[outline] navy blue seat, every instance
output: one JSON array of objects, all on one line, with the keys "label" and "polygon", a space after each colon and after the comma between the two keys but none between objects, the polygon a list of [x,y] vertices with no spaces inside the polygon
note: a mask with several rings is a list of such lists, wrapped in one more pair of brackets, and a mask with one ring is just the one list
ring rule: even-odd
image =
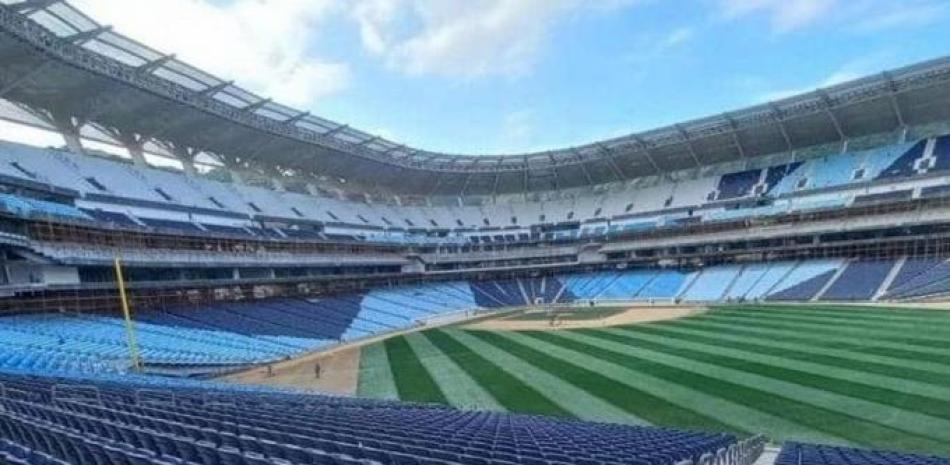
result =
[{"label": "navy blue seat", "polygon": [[786,443],[776,460],[774,465],[856,465],[863,464],[886,465],[950,465],[950,458],[944,458],[884,451],[870,450],[820,445],[811,445],[796,443]]},{"label": "navy blue seat", "polygon": [[[386,464],[443,465],[447,462],[476,465],[517,464],[541,465],[626,463],[668,465],[683,459],[697,460],[702,454],[736,443],[731,435],[674,431],[654,428],[589,423],[562,419],[491,412],[456,411],[447,407],[267,391],[256,391],[170,382],[164,387],[177,401],[163,405],[137,404],[134,392],[144,381],[118,377],[83,382],[94,383],[99,393],[95,400],[53,400],[51,385],[73,382],[66,379],[0,374],[0,381],[11,390],[37,393],[34,398],[0,398],[0,435],[19,447],[14,456],[23,458],[24,450],[36,451],[65,461],[101,465],[152,463],[217,465],[312,464],[352,465],[370,460]],[[10,456],[9,447],[0,449]]]}]

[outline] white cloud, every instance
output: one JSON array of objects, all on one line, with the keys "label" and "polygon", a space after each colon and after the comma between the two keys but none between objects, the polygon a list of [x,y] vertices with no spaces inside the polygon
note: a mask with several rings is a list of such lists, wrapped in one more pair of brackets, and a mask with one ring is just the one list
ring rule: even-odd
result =
[{"label": "white cloud", "polygon": [[758,14],[767,15],[774,30],[778,32],[786,32],[806,27],[823,18],[837,4],[839,0],[719,0],[727,18],[735,18]]},{"label": "white cloud", "polygon": [[907,0],[899,2],[888,2],[877,9],[862,15],[851,25],[851,30],[866,33],[871,33],[883,30],[905,27],[925,26],[946,18],[950,12],[950,4],[942,1],[922,0]]},{"label": "white cloud", "polygon": [[174,53],[182,60],[213,73],[224,79],[234,79],[240,85],[282,103],[299,106],[310,106],[315,99],[336,93],[346,88],[350,77],[350,69],[347,63],[320,60],[308,54],[308,45],[318,39],[319,23],[327,18],[337,6],[333,0],[238,0],[225,4],[199,0],[73,0],[76,6],[100,22],[113,25],[117,31],[165,53]]},{"label": "white cloud", "polygon": [[643,77],[657,60],[669,58],[670,52],[685,45],[692,40],[695,35],[695,31],[692,27],[682,26],[665,31],[647,31],[639,34],[629,47],[631,51],[623,58],[628,62],[636,66],[635,72],[639,74],[630,77]]},{"label": "white cloud", "polygon": [[369,52],[382,58],[389,67],[413,75],[429,74],[447,76],[519,75],[532,68],[551,28],[569,14],[583,9],[598,10],[620,8],[636,2],[632,0],[472,0],[460,2],[449,2],[442,0],[359,0],[353,11],[353,17],[358,23],[363,46]]},{"label": "white cloud", "polygon": [[767,18],[773,30],[778,33],[785,33],[825,23],[837,25],[846,30],[864,33],[876,32],[881,30],[929,24],[947,16],[949,9],[945,0],[738,0],[716,0],[724,16],[728,19],[762,16]]},{"label": "white cloud", "polygon": [[669,32],[665,38],[661,42],[662,48],[667,49],[681,45],[691,40],[694,34],[694,30],[689,27],[680,27]]}]

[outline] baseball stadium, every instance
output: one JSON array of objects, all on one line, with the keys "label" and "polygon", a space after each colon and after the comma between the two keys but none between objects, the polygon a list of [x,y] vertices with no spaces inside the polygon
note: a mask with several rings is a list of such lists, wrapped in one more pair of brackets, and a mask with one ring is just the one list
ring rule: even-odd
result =
[{"label": "baseball stadium", "polygon": [[417,148],[268,99],[239,86],[240,76],[220,77],[124,35],[63,0],[0,0],[0,119],[23,130],[54,132],[62,142],[50,147],[0,139],[0,463],[127,465],[514,465],[729,465],[950,464],[950,58],[933,59],[739,109],[710,109],[710,116],[552,151],[486,155],[445,153]]}]

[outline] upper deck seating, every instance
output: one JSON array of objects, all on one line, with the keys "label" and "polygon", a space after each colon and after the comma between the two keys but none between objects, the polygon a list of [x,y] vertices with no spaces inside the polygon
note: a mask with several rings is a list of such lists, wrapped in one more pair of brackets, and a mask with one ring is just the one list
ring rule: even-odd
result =
[{"label": "upper deck seating", "polygon": [[739,172],[726,174],[721,177],[718,187],[718,194],[716,198],[710,200],[725,200],[748,196],[752,193],[753,187],[759,182],[762,172],[761,168]]},{"label": "upper deck seating", "polygon": [[73,206],[55,202],[44,201],[36,199],[9,194],[0,193],[0,209],[17,216],[25,218],[35,218],[56,217],[71,220],[79,219],[86,220],[92,219],[89,215]]},{"label": "upper deck seating", "polygon": [[[0,142],[0,176],[79,192],[78,207],[96,209],[110,202],[116,203],[114,210],[127,207],[160,209],[163,204],[178,215],[183,211],[252,220],[254,216],[306,223],[318,222],[333,227],[378,228],[359,236],[384,236],[383,229],[441,230],[462,228],[507,227],[528,228],[532,225],[565,222],[582,223],[575,229],[553,233],[551,240],[571,240],[649,228],[661,222],[665,224],[731,219],[804,210],[827,209],[849,204],[854,194],[833,193],[827,199],[812,191],[874,180],[896,180],[950,167],[950,136],[893,145],[868,150],[837,153],[722,174],[673,173],[666,177],[650,177],[592,192],[580,190],[538,195],[528,200],[521,196],[501,196],[490,201],[470,199],[472,204],[459,205],[436,197],[427,202],[373,203],[352,200],[357,196],[343,198],[305,194],[299,187],[294,191],[263,187],[261,180],[232,184],[157,168],[137,166],[127,161],[96,156],[82,156],[60,151]],[[711,211],[703,205],[712,200],[741,200],[754,194],[766,200],[795,194],[778,208],[768,205],[744,206],[726,211]],[[490,237],[489,243],[513,241],[529,230],[491,231],[479,236]],[[915,166],[932,143],[934,166]],[[314,239],[311,233],[292,229],[286,235]],[[436,243],[440,240],[417,235],[415,242]],[[201,218],[194,218],[197,223],[207,223]],[[691,214],[685,210],[703,208]]]},{"label": "upper deck seating", "polygon": [[917,170],[915,163],[918,159],[922,157],[926,146],[927,141],[923,140],[918,142],[898,157],[886,168],[878,175],[878,179],[884,179],[913,176]]}]

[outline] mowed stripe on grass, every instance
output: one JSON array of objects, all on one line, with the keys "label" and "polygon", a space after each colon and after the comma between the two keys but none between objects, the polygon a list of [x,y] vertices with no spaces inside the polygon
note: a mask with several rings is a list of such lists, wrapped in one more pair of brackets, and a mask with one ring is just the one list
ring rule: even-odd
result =
[{"label": "mowed stripe on grass", "polygon": [[746,342],[769,345],[783,351],[790,350],[793,355],[801,351],[808,360],[816,361],[824,357],[845,363],[848,367],[865,369],[891,375],[931,382],[939,381],[943,384],[950,379],[950,365],[942,364],[899,357],[894,355],[883,355],[861,352],[862,345],[849,345],[831,342],[829,338],[809,336],[798,331],[760,329],[744,327],[739,327],[735,324],[724,322],[714,322],[697,318],[679,321],[674,325],[669,325],[665,328],[689,334],[703,335],[720,342]]},{"label": "mowed stripe on grass", "polygon": [[442,330],[430,330],[423,333],[429,340],[485,389],[501,405],[509,411],[560,416],[573,416],[569,411],[546,397],[533,386],[498,366],[495,362],[474,351]]},{"label": "mowed stripe on grass", "polygon": [[[725,309],[712,312],[709,316],[718,317],[741,316],[764,317],[774,321],[779,321],[791,324],[814,325],[821,325],[823,330],[829,330],[828,325],[833,325],[830,329],[837,333],[856,334],[861,335],[865,334],[878,335],[916,346],[933,347],[946,350],[945,339],[950,333],[950,328],[945,327],[947,323],[941,319],[935,320],[922,317],[920,321],[911,323],[888,320],[869,321],[854,317],[848,317],[840,312],[834,313],[828,313],[813,311],[806,313],[795,313],[785,310],[752,309],[734,310]],[[760,315],[749,315],[753,311],[757,311]]]},{"label": "mowed stripe on grass", "polygon": [[492,396],[465,371],[420,332],[404,336],[421,363],[441,390],[450,404],[459,408],[469,408],[489,410],[505,410]]},{"label": "mowed stripe on grass", "polygon": [[830,305],[824,304],[790,305],[771,304],[765,305],[751,305],[747,304],[738,306],[732,305],[713,306],[713,310],[760,311],[783,312],[801,315],[823,314],[838,315],[858,321],[868,320],[877,321],[899,321],[908,322],[935,321],[950,325],[950,312],[943,310],[907,308],[899,307],[886,307],[851,305]]},{"label": "mowed stripe on grass", "polygon": [[[752,357],[744,358],[726,355],[727,348],[720,349],[708,345],[699,350],[689,344],[649,335],[646,328],[624,328],[597,332],[597,336],[620,342],[634,349],[648,350],[664,356],[689,360],[691,365],[703,370],[714,367],[734,380],[747,380],[751,384],[773,387],[777,392],[798,392],[808,403],[873,421],[888,420],[890,424],[910,432],[950,441],[950,420],[896,407],[887,402],[890,396],[901,396],[893,391],[882,393],[871,386],[837,380],[830,381],[812,373],[793,370],[752,361]],[[841,389],[844,384],[850,389]]]},{"label": "mowed stripe on grass", "polygon": [[[522,382],[535,388],[542,395],[578,419],[606,421],[631,424],[647,424],[647,422],[566,382],[563,377],[542,370],[474,336],[469,332],[465,331],[447,330],[447,334],[468,348],[492,360],[497,366]],[[509,401],[516,402],[516,398]]]},{"label": "mowed stripe on grass", "polygon": [[421,363],[403,335],[387,339],[383,342],[389,363],[400,399],[407,401],[448,404],[447,400],[441,390]]},{"label": "mowed stripe on grass", "polygon": [[[501,332],[453,329],[428,331],[412,336],[384,352],[390,365],[402,366],[402,358],[416,359],[405,373],[393,366],[392,378],[401,398],[414,401],[438,392],[446,403],[466,405],[465,396],[472,396],[512,411],[574,416],[584,418],[745,433],[762,432],[776,439],[847,444],[950,455],[950,343],[950,311],[815,306],[721,306],[708,313],[680,320],[623,327],[557,331]],[[360,395],[385,396],[386,388],[364,386],[363,375],[383,379],[372,362],[361,364]],[[364,359],[374,357],[373,350],[364,350]],[[423,395],[410,393],[421,388]]]},{"label": "mowed stripe on grass", "polygon": [[[636,368],[532,337],[530,332],[506,332],[499,335],[539,351],[597,372],[630,388],[620,393],[636,397],[639,390],[673,404],[684,410],[675,422],[661,423],[665,425],[707,430],[729,431],[740,434],[761,432],[771,428],[780,431],[785,435],[803,440],[825,440],[827,436],[774,415],[764,413],[741,404],[707,394],[675,381],[670,381],[654,376]],[[648,416],[653,406],[649,403],[644,403],[641,415]]]},{"label": "mowed stripe on grass", "polygon": [[396,400],[400,399],[391,370],[385,349],[382,342],[362,347],[360,360],[357,396]]},{"label": "mowed stripe on grass", "polygon": [[950,388],[857,370],[845,367],[836,367],[790,358],[780,354],[765,354],[752,348],[740,348],[738,343],[725,346],[707,341],[698,341],[692,337],[680,335],[661,326],[629,328],[630,333],[647,341],[659,344],[676,346],[685,349],[685,353],[692,354],[706,352],[708,360],[716,360],[733,368],[767,375],[771,377],[846,395],[862,392],[867,399],[924,413],[929,413],[950,419],[950,400]]},{"label": "mowed stripe on grass", "polygon": [[934,340],[916,339],[912,332],[873,331],[865,329],[851,328],[841,324],[836,325],[829,322],[814,322],[806,323],[785,321],[767,312],[732,313],[728,314],[715,312],[702,315],[700,319],[714,321],[734,323],[743,327],[752,327],[789,330],[824,337],[832,341],[863,346],[868,350],[882,348],[906,356],[943,363],[950,363],[950,348],[945,344],[930,345]]},{"label": "mowed stripe on grass", "polygon": [[[869,402],[790,383],[754,373],[748,373],[711,363],[647,348],[621,336],[600,331],[541,333],[532,335],[581,350],[603,358],[610,358],[653,374],[667,377],[698,390],[739,403],[779,416],[822,432],[833,438],[843,438],[851,442],[867,446],[890,443],[896,438],[901,438],[903,448],[914,450],[942,450],[947,448],[945,441],[926,436],[934,432],[932,428],[908,420],[909,412],[893,409],[885,412],[880,409],[869,408]],[[887,419],[898,421],[915,433],[880,423]],[[772,430],[763,433],[782,438]]]},{"label": "mowed stripe on grass", "polygon": [[606,402],[634,417],[639,417],[653,424],[666,425],[674,424],[696,429],[742,432],[731,426],[712,418],[679,406],[667,400],[618,381],[599,372],[580,365],[577,361],[550,355],[512,337],[505,337],[499,333],[486,331],[470,331],[466,333],[531,365],[590,395]]}]

